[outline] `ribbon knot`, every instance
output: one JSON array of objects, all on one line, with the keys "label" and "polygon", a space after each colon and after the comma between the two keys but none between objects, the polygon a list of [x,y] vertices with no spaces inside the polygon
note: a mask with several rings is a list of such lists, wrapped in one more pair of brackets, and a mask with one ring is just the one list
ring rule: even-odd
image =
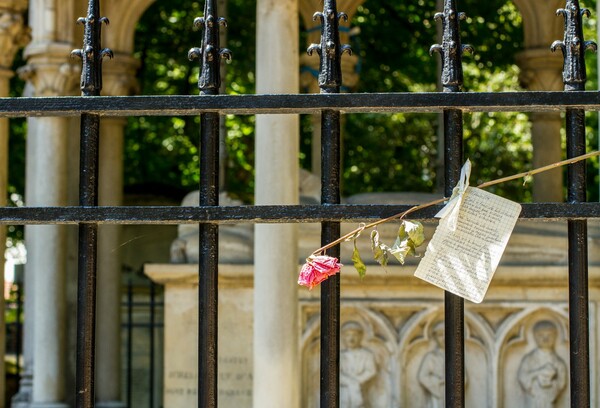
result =
[{"label": "ribbon knot", "polygon": [[457,184],[454,188],[451,196],[445,207],[436,214],[435,217],[439,218],[446,222],[449,229],[454,232],[457,227],[459,210],[464,198],[464,194],[469,186],[469,181],[471,169],[471,163],[469,159],[467,159],[461,170],[460,178]]}]

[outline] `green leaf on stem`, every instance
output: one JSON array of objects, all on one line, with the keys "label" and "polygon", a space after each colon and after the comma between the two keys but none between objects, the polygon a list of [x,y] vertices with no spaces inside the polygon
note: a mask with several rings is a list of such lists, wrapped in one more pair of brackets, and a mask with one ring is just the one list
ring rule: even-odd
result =
[{"label": "green leaf on stem", "polygon": [[425,240],[424,229],[422,224],[418,222],[403,220],[399,229],[397,238],[393,246],[389,251],[401,264],[404,264],[406,257],[416,254],[416,248],[423,244]]},{"label": "green leaf on stem", "polygon": [[383,243],[379,241],[379,234],[377,230],[373,230],[371,233],[371,245],[374,257],[374,258],[379,264],[385,268],[387,266],[389,257],[390,248]]},{"label": "green leaf on stem", "polygon": [[367,268],[360,256],[357,246],[356,241],[355,239],[354,243],[354,247],[352,257],[351,259],[361,279],[365,277]]}]

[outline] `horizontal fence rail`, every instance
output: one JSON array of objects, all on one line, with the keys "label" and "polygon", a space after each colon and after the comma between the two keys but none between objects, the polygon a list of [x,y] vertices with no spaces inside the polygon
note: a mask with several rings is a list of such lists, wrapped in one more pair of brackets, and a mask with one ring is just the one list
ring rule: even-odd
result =
[{"label": "horizontal fence rail", "polygon": [[[326,221],[355,222],[386,218],[410,209],[413,205],[371,205],[339,204],[337,205],[276,205],[254,206],[230,206],[222,207],[208,206],[190,207],[168,206],[90,207],[0,207],[0,225],[29,225],[94,223],[105,224],[190,224],[203,223],[225,224],[248,223],[314,223]],[[600,219],[600,203],[534,203],[522,204],[523,209],[520,215],[520,219],[547,221],[555,221],[568,219]],[[407,218],[415,220],[433,221],[436,213],[442,209],[443,205],[436,205],[411,214]]]},{"label": "horizontal fence rail", "polygon": [[133,96],[63,97],[9,98],[0,98],[0,117],[78,116],[87,113],[113,117],[136,116],[190,116],[205,113],[235,114],[242,115],[267,114],[318,114],[325,110],[335,110],[344,113],[438,113],[448,109],[476,112],[540,112],[563,111],[567,109],[584,109],[588,111],[600,111],[600,91],[550,92],[528,92],[486,93],[444,93],[440,92],[422,93],[320,94],[278,94],[178,96]]}]

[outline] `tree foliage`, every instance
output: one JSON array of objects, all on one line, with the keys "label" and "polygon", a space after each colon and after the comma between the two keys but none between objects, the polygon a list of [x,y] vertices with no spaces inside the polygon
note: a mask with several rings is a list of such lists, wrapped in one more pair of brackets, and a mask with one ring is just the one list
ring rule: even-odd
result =
[{"label": "tree foliage", "polygon": [[[375,191],[434,191],[439,188],[440,149],[438,115],[408,114],[363,114],[346,116],[344,120],[343,195]],[[361,32],[352,38],[354,51],[360,56],[360,82],[355,92],[431,92],[437,88],[438,57],[428,55],[429,47],[436,42],[438,27],[432,16],[437,11],[436,0],[416,0],[397,2],[365,0],[351,23]],[[144,15],[138,26],[136,49],[143,64],[139,72],[141,91],[146,94],[197,94],[198,64],[187,61],[187,50],[200,44],[201,33],[191,30],[193,19],[202,14],[202,1],[172,0],[168,2],[156,2]],[[474,46],[476,54],[464,57],[465,91],[510,91],[520,89],[514,55],[524,48],[521,16],[512,2],[504,0],[477,1],[463,0],[459,8],[469,16],[461,25],[463,42]],[[174,118],[130,118],[126,140],[126,185],[163,183],[189,190],[196,189],[198,182],[198,117]],[[522,113],[475,113],[465,115],[465,155],[474,161],[473,183],[492,179],[529,168],[532,154],[528,117]],[[255,3],[238,0],[228,0],[227,14],[230,23],[227,29],[227,45],[234,53],[233,62],[227,66],[226,92],[230,94],[254,93],[255,42]],[[254,116],[227,116],[225,120],[226,188],[235,196],[251,203],[254,184]],[[495,192],[524,202],[531,198],[531,187],[516,183],[496,186]],[[311,152],[311,121],[303,118],[301,133],[301,166],[309,167]],[[597,141],[591,131],[598,126],[590,117],[590,148],[597,148]],[[597,161],[590,164],[590,180],[597,180]],[[597,184],[590,183],[592,195],[597,197]],[[594,21],[588,21],[588,38],[595,37],[590,28]],[[595,73],[593,61],[590,65],[590,80]]]}]

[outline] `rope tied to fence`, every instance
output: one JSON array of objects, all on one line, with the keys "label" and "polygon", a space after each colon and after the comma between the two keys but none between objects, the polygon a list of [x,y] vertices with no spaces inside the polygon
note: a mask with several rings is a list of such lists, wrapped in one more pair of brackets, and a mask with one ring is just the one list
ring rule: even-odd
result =
[{"label": "rope tied to fence", "polygon": [[[352,239],[363,231],[394,220],[403,219],[408,215],[415,212],[445,202],[451,198],[445,197],[422,204],[417,205],[405,211],[377,221],[367,224],[362,224],[357,228],[337,239],[323,246],[312,253],[311,256],[315,256],[323,254],[328,249],[338,244]],[[477,186],[477,188],[484,188],[510,181],[522,178],[527,182],[532,176],[591,158],[595,157],[600,155],[600,151],[595,151],[583,155],[553,163],[534,169],[528,171],[482,183]]]}]

